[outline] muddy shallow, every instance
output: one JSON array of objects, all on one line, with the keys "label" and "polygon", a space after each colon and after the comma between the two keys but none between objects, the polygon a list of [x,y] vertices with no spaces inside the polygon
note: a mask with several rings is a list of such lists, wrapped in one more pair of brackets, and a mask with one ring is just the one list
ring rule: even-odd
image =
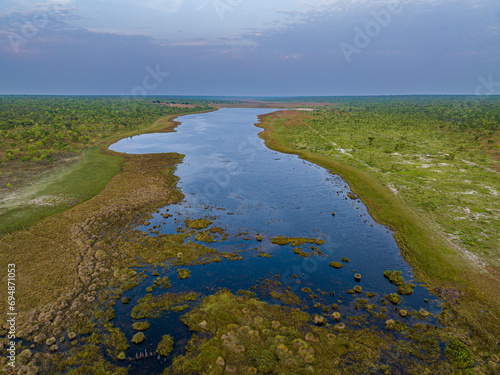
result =
[{"label": "muddy shallow", "polygon": [[[152,292],[152,296],[189,291],[200,293],[197,301],[188,301],[186,310],[179,312],[163,312],[158,319],[148,319],[152,326],[144,332],[147,339],[145,343],[132,346],[126,353],[129,359],[141,351],[153,352],[163,335],[170,334],[174,339],[174,350],[170,357],[130,362],[134,373],[157,373],[170,364],[174,356],[184,353],[184,348],[192,334],[179,318],[202,301],[200,297],[212,294],[219,288],[226,288],[235,293],[240,290],[252,290],[261,300],[274,304],[285,303],[269,295],[271,291],[290,291],[300,297],[300,308],[329,317],[336,310],[344,316],[366,316],[366,326],[375,325],[383,329],[385,318],[402,319],[394,304],[385,305],[383,319],[360,308],[358,298],[367,299],[366,292],[374,293],[369,300],[380,312],[381,302],[385,295],[396,292],[397,286],[384,277],[384,270],[400,270],[405,281],[416,284],[412,295],[403,295],[397,308],[414,312],[424,308],[432,314],[440,313],[439,300],[413,280],[412,270],[401,256],[391,230],[378,224],[371,218],[362,202],[350,193],[349,186],[339,177],[318,166],[290,155],[269,150],[258,136],[257,115],[273,111],[265,109],[222,109],[216,112],[184,116],[174,133],[147,134],[125,139],[109,147],[114,151],[136,154],[177,152],[186,156],[177,169],[178,185],[186,197],[181,203],[164,207],[145,225],[138,228],[154,237],[160,234],[188,233],[185,243],[190,240],[229,255],[218,262],[182,267],[191,271],[189,278],[179,279],[175,267],[158,268],[145,266],[145,271],[150,277],[123,296],[132,298],[129,304],[117,303],[115,326],[120,327],[130,341],[133,335],[131,311],[159,275],[169,277],[172,285],[168,290],[157,286]],[[278,236],[312,239],[309,243],[279,245]],[[210,219],[200,228],[189,228],[187,220]],[[338,270],[328,264],[333,261],[339,261],[343,267]],[[355,285],[361,286],[363,293],[351,293]],[[425,323],[435,323],[435,319],[429,316]],[[361,274],[361,281],[355,281],[355,273]],[[330,308],[335,303],[339,309]]]}]

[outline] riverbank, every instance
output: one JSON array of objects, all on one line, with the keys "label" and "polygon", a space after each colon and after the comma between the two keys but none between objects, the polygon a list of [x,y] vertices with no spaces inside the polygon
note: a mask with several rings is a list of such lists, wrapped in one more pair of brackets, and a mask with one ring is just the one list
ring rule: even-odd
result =
[{"label": "riverbank", "polygon": [[449,322],[461,328],[465,334],[469,333],[474,345],[476,355],[483,350],[498,352],[498,337],[500,337],[500,302],[497,298],[500,294],[500,284],[493,274],[489,274],[472,263],[437,230],[433,228],[410,206],[371,173],[322,154],[294,147],[286,137],[304,130],[305,126],[297,122],[289,121],[291,115],[285,116],[283,111],[259,117],[261,122],[256,125],[265,129],[260,135],[265,141],[268,147],[280,152],[298,155],[302,158],[317,164],[341,176],[364,202],[373,217],[380,223],[389,226],[395,230],[395,236],[404,257],[413,267],[416,275],[420,281],[424,282],[427,288],[443,298],[446,306],[455,316]]},{"label": "riverbank", "polygon": [[[119,133],[104,139],[71,159],[53,168],[46,167],[47,171],[41,174],[39,178],[5,196],[0,202],[0,237],[21,230],[25,230],[46,218],[69,209],[88,200],[102,192],[106,185],[120,170],[124,160],[121,156],[112,155],[106,151],[108,146],[121,139],[141,134],[173,131],[178,124],[174,119],[179,115],[170,115],[159,119],[141,129]],[[30,165],[26,165],[22,168],[29,169]],[[2,167],[7,170],[8,166]]]}]

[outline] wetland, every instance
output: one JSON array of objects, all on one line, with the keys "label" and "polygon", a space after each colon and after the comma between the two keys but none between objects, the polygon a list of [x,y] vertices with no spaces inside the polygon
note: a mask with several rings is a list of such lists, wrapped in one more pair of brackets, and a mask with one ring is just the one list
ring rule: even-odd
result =
[{"label": "wetland", "polygon": [[[78,274],[78,281],[54,302],[31,310],[22,325],[19,346],[25,373],[130,373],[159,374],[280,373],[287,374],[378,373],[468,373],[473,368],[493,372],[496,365],[494,352],[486,352],[479,360],[465,343],[472,344],[466,330],[452,323],[456,315],[447,300],[427,291],[401,253],[397,234],[389,226],[378,223],[350,183],[331,171],[296,156],[269,149],[259,137],[262,115],[276,110],[248,108],[223,108],[217,111],[183,116],[174,131],[127,137],[109,147],[105,154],[124,158],[122,170],[98,196],[48,220],[44,227],[70,229],[66,246],[77,258],[64,263]],[[29,232],[15,233],[3,240],[12,248],[35,241],[42,228],[33,227]],[[44,241],[63,242],[63,236]]]}]

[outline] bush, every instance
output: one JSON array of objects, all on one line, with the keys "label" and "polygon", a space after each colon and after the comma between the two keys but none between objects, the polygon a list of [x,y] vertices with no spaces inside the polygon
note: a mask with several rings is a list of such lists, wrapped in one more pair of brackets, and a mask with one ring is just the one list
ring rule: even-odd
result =
[{"label": "bush", "polygon": [[445,353],[448,357],[451,363],[457,367],[463,369],[465,369],[473,367],[474,363],[473,357],[472,353],[465,344],[458,340],[455,339],[448,343],[446,348]]}]

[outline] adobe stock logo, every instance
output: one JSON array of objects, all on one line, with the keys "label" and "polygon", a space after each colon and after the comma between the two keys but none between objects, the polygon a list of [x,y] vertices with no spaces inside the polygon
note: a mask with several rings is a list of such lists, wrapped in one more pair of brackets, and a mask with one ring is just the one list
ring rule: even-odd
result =
[{"label": "adobe stock logo", "polygon": [[155,70],[150,65],[145,68],[147,73],[142,80],[142,85],[135,86],[131,91],[130,97],[137,100],[143,98],[147,96],[150,92],[156,89],[171,73],[165,72],[160,71],[160,64],[156,64]]},{"label": "adobe stock logo", "polygon": [[221,21],[224,21],[225,13],[234,11],[237,7],[243,3],[243,0],[206,0],[202,5],[197,8],[198,11],[204,8],[207,4],[211,3],[215,11],[219,17]]},{"label": "adobe stock logo", "polygon": [[500,89],[500,82],[493,81],[493,74],[489,74],[488,79],[486,79],[482,76],[478,76],[478,81],[481,83],[476,87],[475,94],[476,95],[493,95],[497,94],[497,89]]},{"label": "adobe stock logo", "polygon": [[392,16],[400,13],[403,9],[403,8],[399,0],[393,0],[388,4],[386,8],[379,11],[372,11],[370,12],[372,19],[368,21],[362,30],[359,26],[354,27],[355,35],[353,40],[353,44],[343,42],[339,45],[345,58],[347,63],[351,63],[353,54],[358,54],[362,52],[362,50],[369,46],[373,39],[377,37],[381,33],[382,29],[388,26],[392,20]]},{"label": "adobe stock logo", "polygon": [[48,26],[50,21],[56,21],[59,13],[63,8],[63,4],[61,4],[57,1],[50,3],[47,8],[40,9],[35,13],[31,15],[31,19],[24,17],[22,25],[19,28],[18,32],[10,32],[6,35],[10,42],[12,49],[16,54],[20,52],[23,45],[36,38],[40,31]]}]

